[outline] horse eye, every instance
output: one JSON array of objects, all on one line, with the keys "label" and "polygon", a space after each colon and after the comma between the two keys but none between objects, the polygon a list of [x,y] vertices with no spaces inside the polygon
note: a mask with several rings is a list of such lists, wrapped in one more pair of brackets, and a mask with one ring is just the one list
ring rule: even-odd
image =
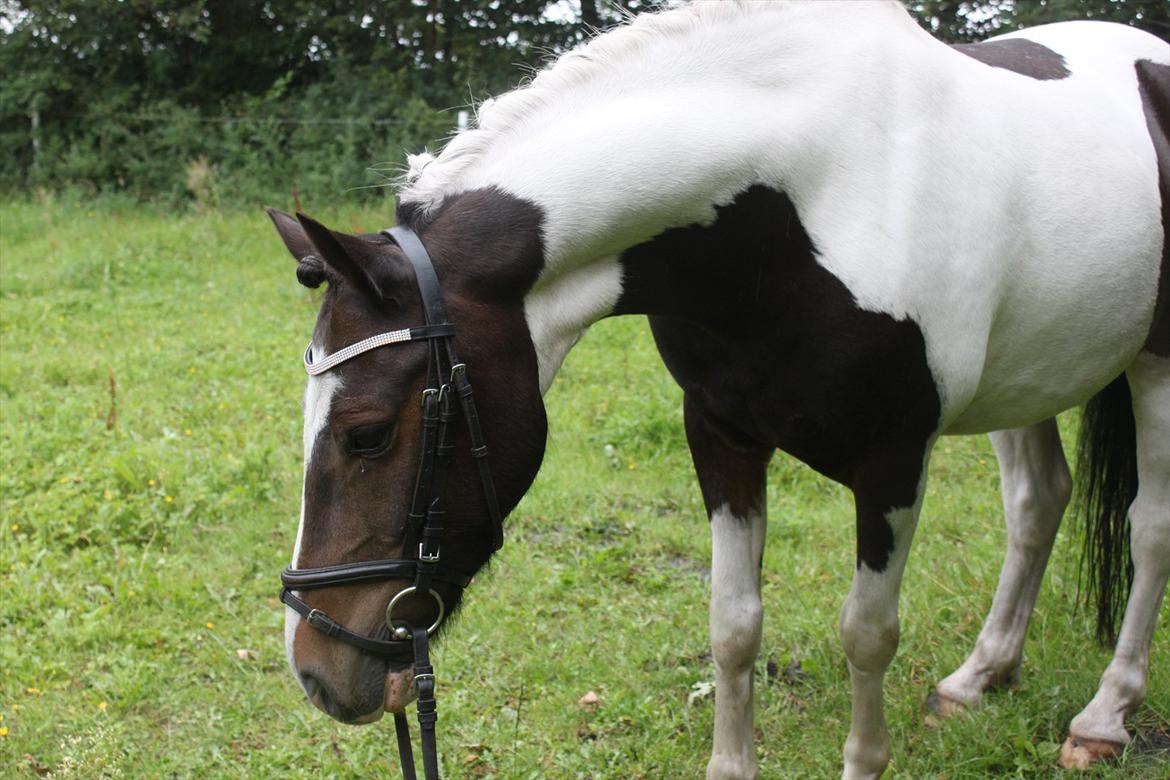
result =
[{"label": "horse eye", "polygon": [[385,453],[390,447],[397,426],[393,423],[385,422],[360,426],[352,429],[346,434],[348,451],[353,455],[365,458],[375,458]]}]

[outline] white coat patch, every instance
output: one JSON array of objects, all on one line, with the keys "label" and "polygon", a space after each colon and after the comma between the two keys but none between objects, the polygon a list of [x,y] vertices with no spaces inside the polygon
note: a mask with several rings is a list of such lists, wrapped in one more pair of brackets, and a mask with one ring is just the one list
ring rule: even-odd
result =
[{"label": "white coat patch", "polygon": [[[341,380],[334,374],[326,374],[321,376],[309,377],[306,388],[304,402],[304,473],[306,482],[313,449],[319,435],[326,425],[333,398],[342,385]],[[297,671],[294,656],[293,644],[297,627],[300,621],[300,615],[291,608],[286,606],[284,630],[286,653],[286,657],[296,677]],[[303,488],[299,523],[291,563],[294,569],[298,566],[305,520],[305,496]]]}]

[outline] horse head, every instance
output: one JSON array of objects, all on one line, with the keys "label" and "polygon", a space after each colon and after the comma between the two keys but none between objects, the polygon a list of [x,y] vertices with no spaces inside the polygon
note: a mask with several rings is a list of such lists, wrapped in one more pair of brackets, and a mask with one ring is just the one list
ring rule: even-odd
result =
[{"label": "horse head", "polygon": [[[314,706],[349,724],[377,721],[385,710],[399,712],[414,696],[409,652],[396,653],[395,645],[408,650],[411,631],[442,628],[459,605],[464,585],[489,559],[501,540],[499,521],[516,505],[537,472],[544,452],[546,421],[538,383],[536,358],[523,311],[523,294],[534,280],[540,263],[539,225],[518,223],[498,213],[499,198],[469,196],[437,215],[417,234],[439,286],[429,292],[450,322],[433,324],[433,305],[407,252],[389,233],[348,236],[304,216],[268,211],[281,237],[297,262],[297,280],[309,288],[327,284],[305,361],[310,374],[304,398],[304,478],[300,522],[291,564],[285,575],[286,649],[289,664]],[[342,350],[365,343],[351,358]],[[389,337],[371,347],[370,337]],[[461,366],[447,360],[458,353]]]}]

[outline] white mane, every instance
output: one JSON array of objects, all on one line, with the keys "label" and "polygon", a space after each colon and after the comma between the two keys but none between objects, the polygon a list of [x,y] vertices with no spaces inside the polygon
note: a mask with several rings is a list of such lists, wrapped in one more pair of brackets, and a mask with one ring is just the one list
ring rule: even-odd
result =
[{"label": "white mane", "polygon": [[[658,40],[685,37],[698,29],[747,15],[766,13],[816,12],[827,8],[826,4],[785,0],[722,0],[695,3],[670,11],[640,15],[631,23],[620,26],[594,38],[581,48],[568,52],[538,74],[530,83],[480,105],[476,113],[476,127],[465,130],[454,136],[437,157],[429,154],[409,155],[406,185],[399,194],[400,202],[421,204],[424,212],[436,207],[444,196],[458,190],[459,178],[501,138],[522,132],[526,124],[557,97],[600,76],[612,74],[619,66],[628,62]],[[866,5],[894,7],[904,14],[897,0],[887,0]]]}]

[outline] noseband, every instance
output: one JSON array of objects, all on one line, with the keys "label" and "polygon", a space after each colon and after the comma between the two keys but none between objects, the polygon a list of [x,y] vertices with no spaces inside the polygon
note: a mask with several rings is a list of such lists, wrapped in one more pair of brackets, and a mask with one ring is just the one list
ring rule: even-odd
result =
[{"label": "noseband", "polygon": [[[489,468],[486,447],[465,366],[457,357],[453,345],[455,330],[449,319],[431,259],[417,235],[409,228],[400,226],[381,231],[398,245],[414,268],[424,312],[425,325],[375,335],[316,360],[310,344],[303,361],[310,376],[317,376],[358,355],[383,346],[425,340],[429,347],[426,389],[422,393],[422,429],[419,465],[402,550],[414,553],[410,558],[367,561],[304,569],[286,568],[282,573],[281,601],[305,618],[310,627],[371,654],[413,663],[425,779],[439,779],[435,731],[436,712],[434,671],[429,661],[428,638],[441,624],[447,608],[432,584],[440,581],[464,589],[472,576],[441,565],[441,548],[444,520],[443,491],[447,469],[453,459],[451,424],[457,415],[454,396],[465,420],[492,525],[493,552],[503,545],[502,518]],[[352,632],[320,610],[311,607],[296,594],[300,591],[394,579],[413,580],[413,584],[399,591],[387,605],[386,620],[391,639],[381,639]],[[431,626],[413,624],[393,616],[395,607],[410,593],[432,598],[439,610]],[[394,715],[398,744],[405,780],[417,780],[406,715],[400,712]]]}]

